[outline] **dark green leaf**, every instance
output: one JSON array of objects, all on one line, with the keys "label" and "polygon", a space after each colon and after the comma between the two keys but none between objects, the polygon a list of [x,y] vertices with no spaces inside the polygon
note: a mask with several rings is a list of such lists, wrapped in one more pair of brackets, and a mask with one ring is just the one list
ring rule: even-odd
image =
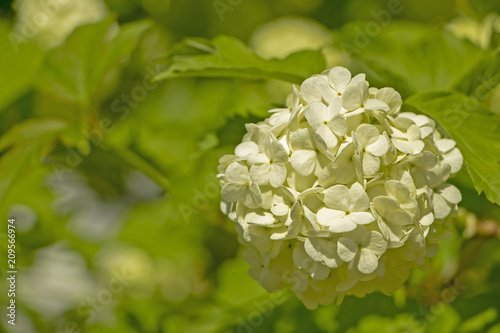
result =
[{"label": "dark green leaf", "polygon": [[485,57],[485,59],[480,62],[457,83],[454,88],[459,91],[475,97],[479,100],[487,99],[491,94],[495,87],[500,84],[500,53],[497,52],[496,54],[490,57]]},{"label": "dark green leaf", "polygon": [[354,60],[353,66],[358,71],[366,73],[372,85],[377,86],[389,86],[393,87],[406,97],[414,93],[433,90],[444,90],[451,89],[465,74],[470,72],[487,54],[482,50],[466,40],[461,40],[441,30],[421,24],[395,21],[386,27],[380,28],[380,33],[373,36],[373,32],[367,32],[370,25],[364,22],[358,22],[350,24],[343,28],[341,35],[342,40],[338,46],[351,55]]}]

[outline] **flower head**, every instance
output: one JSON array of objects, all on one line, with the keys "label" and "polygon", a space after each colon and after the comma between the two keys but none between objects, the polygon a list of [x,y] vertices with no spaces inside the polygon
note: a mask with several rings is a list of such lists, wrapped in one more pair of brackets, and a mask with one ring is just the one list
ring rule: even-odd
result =
[{"label": "flower head", "polygon": [[294,88],[288,100],[288,108],[271,110],[272,116],[257,124],[247,124],[247,133],[233,155],[221,157],[218,171],[222,187],[222,210],[235,222],[243,244],[248,247],[243,258],[253,267],[249,273],[269,291],[275,291],[290,285],[293,292],[311,309],[320,304],[328,304],[347,295],[363,296],[377,288],[385,292],[393,291],[404,282],[413,267],[424,265],[428,257],[436,253],[439,240],[446,234],[443,229],[446,219],[455,212],[461,199],[459,190],[445,181],[461,169],[463,158],[454,141],[441,136],[431,118],[409,112],[401,112],[402,97],[392,88],[370,88],[364,74],[353,76],[346,68],[337,67],[303,81],[300,89]]}]

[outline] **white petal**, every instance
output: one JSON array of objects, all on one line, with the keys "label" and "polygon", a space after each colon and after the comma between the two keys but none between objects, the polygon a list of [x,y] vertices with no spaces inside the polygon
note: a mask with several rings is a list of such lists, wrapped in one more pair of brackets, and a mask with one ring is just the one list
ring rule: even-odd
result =
[{"label": "white petal", "polygon": [[310,103],[314,101],[322,101],[321,88],[323,86],[327,86],[328,84],[324,78],[320,76],[314,76],[307,79],[301,84],[300,91],[302,96],[307,103]]},{"label": "white petal", "polygon": [[454,174],[458,172],[461,168],[463,164],[463,157],[459,149],[455,148],[451,150],[451,151],[444,155],[444,162],[449,164],[451,167],[451,173]]},{"label": "white petal", "polygon": [[292,153],[290,161],[293,168],[301,175],[305,176],[310,175],[314,171],[316,164],[316,155],[315,151],[309,150],[297,150]]},{"label": "white petal", "polygon": [[312,102],[307,109],[304,114],[308,122],[311,126],[312,128],[317,129],[321,126],[323,125],[326,120],[327,108],[323,103],[319,102]]},{"label": "white petal", "polygon": [[442,153],[446,153],[453,149],[456,145],[455,141],[450,139],[440,139],[442,140],[437,140],[435,143],[438,148]]},{"label": "white petal", "polygon": [[332,226],[340,221],[346,214],[344,211],[325,208],[321,208],[317,213],[317,219],[318,223],[324,226]]},{"label": "white petal", "polygon": [[378,259],[374,253],[370,250],[362,248],[360,252],[359,261],[357,266],[360,272],[364,274],[370,274],[374,272],[378,266]]},{"label": "white petal", "polygon": [[368,92],[368,88],[365,82],[359,82],[354,84],[350,84],[344,91],[342,98],[342,105],[346,110],[351,111],[355,110],[362,107],[362,106],[369,97]]},{"label": "white petal", "polygon": [[273,139],[271,145],[271,157],[273,162],[283,163],[288,161],[288,153],[286,149],[283,145],[283,144],[278,141],[275,139]]},{"label": "white petal", "polygon": [[328,148],[333,148],[337,147],[338,141],[337,137],[335,135],[331,130],[330,128],[325,125],[322,126],[317,129],[317,132],[324,142]]},{"label": "white petal", "polygon": [[436,193],[435,193],[433,197],[433,209],[434,215],[436,219],[441,219],[445,218],[449,215],[451,211],[451,207],[449,203],[440,195]]},{"label": "white petal", "polygon": [[376,157],[369,153],[364,153],[366,154],[363,154],[362,164],[363,174],[367,176],[369,176],[373,175],[379,171],[380,167],[380,158]]},{"label": "white petal", "polygon": [[345,88],[349,83],[351,79],[351,75],[350,71],[345,68],[340,66],[336,66],[329,71],[328,78],[331,86],[338,92],[342,93]]},{"label": "white petal", "polygon": [[255,204],[257,205],[261,205],[262,203],[262,194],[260,189],[257,183],[253,182],[249,187],[249,191],[250,196]]},{"label": "white petal", "polygon": [[253,165],[250,170],[250,176],[253,181],[260,185],[265,185],[269,184],[271,170],[271,166],[268,164],[262,164],[260,165]]},{"label": "white petal", "polygon": [[350,190],[346,186],[342,185],[336,185],[327,189],[323,192],[325,196],[324,197],[324,201],[327,207],[336,209],[344,211],[344,212],[349,210],[350,198],[351,197]]},{"label": "white petal", "polygon": [[250,154],[254,154],[259,152],[259,148],[257,144],[252,141],[249,141],[241,143],[235,147],[235,154],[239,157],[244,158],[248,155]]},{"label": "white petal", "polygon": [[318,238],[308,238],[304,243],[304,248],[307,254],[314,260],[318,262],[323,262],[328,263],[328,267],[332,268],[336,268],[340,264],[340,260],[337,254],[336,244],[326,239]]},{"label": "white petal", "polygon": [[272,225],[276,220],[274,216],[270,213],[259,210],[257,211],[252,211],[248,213],[245,217],[245,221],[248,223],[256,224],[261,225]]},{"label": "white petal", "polygon": [[381,89],[376,93],[376,99],[380,100],[386,103],[387,103],[390,108],[390,113],[396,113],[399,109],[402,103],[402,99],[400,94],[392,88],[386,87],[385,87]]},{"label": "white petal", "polygon": [[409,141],[413,141],[420,140],[421,138],[420,134],[420,129],[414,124],[412,124],[407,130],[407,136],[409,140]]},{"label": "white petal", "polygon": [[346,215],[341,219],[328,228],[332,232],[339,233],[348,232],[353,230],[356,229],[356,224],[352,222],[351,217],[350,215]]},{"label": "white petal", "polygon": [[462,197],[460,191],[454,186],[450,184],[445,184],[441,186],[437,189],[437,193],[441,194],[441,196],[449,202],[453,204],[458,204],[462,199]]},{"label": "white petal", "polygon": [[367,212],[353,212],[355,213],[350,213],[349,216],[352,222],[358,225],[364,225],[372,222],[376,220],[375,219],[371,213]]},{"label": "white petal", "polygon": [[353,77],[350,82],[349,85],[353,85],[358,83],[359,82],[365,82],[366,80],[366,75],[362,73],[360,74],[358,74]]},{"label": "white petal", "polygon": [[327,125],[335,134],[339,136],[343,136],[346,135],[348,127],[345,119],[343,116],[337,115],[328,121]]},{"label": "white petal", "polygon": [[425,145],[423,141],[419,140],[415,141],[414,140],[411,144],[413,150],[413,154],[417,154],[421,152],[424,149]]},{"label": "white petal", "polygon": [[246,156],[247,160],[247,161],[252,164],[263,163],[269,163],[269,159],[267,155],[262,153],[253,153]]},{"label": "white petal", "polygon": [[284,204],[275,204],[277,205],[273,205],[270,210],[271,210],[272,213],[277,216],[282,216],[286,215],[289,211],[289,206]]},{"label": "white petal", "polygon": [[368,124],[361,124],[356,130],[356,139],[362,147],[367,147],[378,140],[380,136],[380,132],[379,131],[375,126]]},{"label": "white petal", "polygon": [[412,154],[413,152],[413,148],[409,142],[405,140],[403,140],[392,138],[392,142],[397,149],[402,152],[408,154]]},{"label": "white petal", "polygon": [[363,246],[370,250],[374,253],[378,255],[382,254],[386,251],[387,247],[387,243],[386,241],[380,233],[375,231],[371,231],[367,233],[366,233],[363,239]]},{"label": "white petal", "polygon": [[313,139],[314,141],[311,130],[312,129],[302,128],[293,133],[291,136],[291,145],[292,149],[297,150],[301,149],[304,150],[312,150],[316,147],[314,147]]},{"label": "white petal", "polygon": [[375,156],[379,157],[387,153],[387,152],[389,148],[389,143],[385,137],[381,135],[380,135],[376,141],[366,147],[366,151],[370,153]]},{"label": "white petal", "polygon": [[239,184],[235,183],[229,183],[225,185],[224,185],[221,191],[221,196],[224,201],[230,202],[234,202],[238,201],[241,196],[245,193],[246,189],[246,185]]},{"label": "white petal", "polygon": [[340,167],[335,170],[335,177],[338,182],[342,184],[346,184],[350,183],[355,180],[357,176],[356,172],[356,168],[354,163],[350,163],[345,165],[343,166],[345,167]]},{"label": "white petal", "polygon": [[360,183],[354,183],[349,191],[350,203],[348,209],[351,212],[359,212],[364,211],[369,208],[370,202],[369,198],[365,191]]},{"label": "white petal", "polygon": [[234,162],[230,164],[226,170],[225,176],[228,182],[233,183],[237,183],[244,184],[249,183],[250,180],[247,166],[241,164],[237,162]]},{"label": "white petal", "polygon": [[316,262],[309,268],[310,276],[314,279],[320,281],[324,280],[325,279],[329,276],[331,269],[322,264]]},{"label": "white petal", "polygon": [[341,98],[337,98],[339,97],[336,98],[330,102],[328,106],[326,116],[327,114],[327,120],[331,120],[334,117],[338,115],[339,115],[342,110]]},{"label": "white petal", "polygon": [[389,107],[386,103],[376,99],[368,99],[364,104],[364,108],[365,110],[378,111],[389,111],[390,108]]},{"label": "white petal", "polygon": [[393,198],[400,202],[406,201],[410,197],[410,193],[408,188],[401,182],[394,180],[389,180],[384,183],[384,187],[388,195]]},{"label": "white petal", "polygon": [[280,187],[285,181],[286,179],[287,171],[285,165],[280,163],[272,163],[270,167],[270,174],[269,178],[271,186],[275,187],[276,188]]},{"label": "white petal", "polygon": [[341,259],[345,262],[349,262],[353,260],[358,250],[358,244],[354,242],[350,239],[346,237],[341,237],[338,242],[337,245],[337,253]]}]

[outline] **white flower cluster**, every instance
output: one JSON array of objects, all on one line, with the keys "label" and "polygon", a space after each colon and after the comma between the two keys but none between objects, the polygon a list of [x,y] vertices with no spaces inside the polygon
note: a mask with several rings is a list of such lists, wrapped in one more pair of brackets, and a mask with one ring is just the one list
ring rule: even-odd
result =
[{"label": "white flower cluster", "polygon": [[305,80],[298,91],[295,87],[287,102],[288,108],[271,110],[272,116],[259,123],[246,125],[247,133],[233,154],[220,158],[219,175],[222,187],[222,210],[236,223],[241,242],[248,247],[243,258],[252,266],[248,273],[272,293],[289,285],[309,309],[328,304],[347,295],[362,296],[377,289],[388,292],[398,289],[407,278],[411,268],[425,263],[438,249],[438,241],[444,237],[443,223],[456,209],[461,197],[459,189],[444,182],[462,167],[463,158],[454,141],[441,137],[433,120],[423,115],[400,111],[402,99],[393,88],[370,88],[364,74],[354,76],[344,67],[337,67]]}]

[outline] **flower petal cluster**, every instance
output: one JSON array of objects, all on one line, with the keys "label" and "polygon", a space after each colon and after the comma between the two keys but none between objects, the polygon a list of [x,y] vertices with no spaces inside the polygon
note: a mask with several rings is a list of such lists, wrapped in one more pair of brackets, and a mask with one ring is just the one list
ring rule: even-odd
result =
[{"label": "flower petal cluster", "polygon": [[271,110],[272,116],[261,122],[246,125],[247,133],[232,155],[222,156],[218,170],[222,189],[221,209],[235,224],[242,243],[247,247],[243,257],[252,267],[248,273],[272,293],[288,286],[310,308],[328,304],[347,295],[363,296],[377,289],[388,293],[397,290],[407,278],[412,268],[425,265],[428,258],[437,252],[439,240],[446,236],[445,223],[456,211],[461,198],[459,190],[445,181],[459,171],[464,160],[454,141],[440,135],[433,120],[423,115],[401,111],[402,98],[393,88],[370,88],[364,74],[354,76],[344,67],[337,67],[305,80],[299,88],[294,88],[287,101],[287,108]]}]

